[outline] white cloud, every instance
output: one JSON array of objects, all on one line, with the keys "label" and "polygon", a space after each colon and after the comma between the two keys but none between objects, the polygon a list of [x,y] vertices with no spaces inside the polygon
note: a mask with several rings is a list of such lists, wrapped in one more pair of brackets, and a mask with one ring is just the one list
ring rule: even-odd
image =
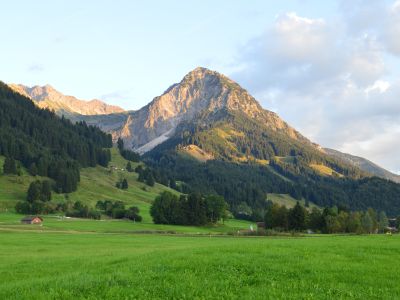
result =
[{"label": "white cloud", "polygon": [[[387,7],[380,1],[344,1],[342,6],[343,11],[338,18],[333,20],[313,19],[300,16],[292,12],[278,16],[273,25],[261,36],[249,42],[241,52],[238,63],[244,67],[231,75],[254,94],[266,108],[271,108],[276,111],[287,121],[313,140],[323,145],[366,157],[392,170],[400,170],[400,159],[397,154],[400,144],[400,81],[392,77],[396,72],[395,67],[386,60],[388,54],[400,55],[400,21],[400,0]],[[397,35],[396,39],[389,39],[390,34]]]},{"label": "white cloud", "polygon": [[385,93],[390,86],[390,83],[386,81],[382,80],[376,80],[373,85],[368,86],[365,90],[366,95],[369,96],[374,92],[377,91],[380,93]]}]

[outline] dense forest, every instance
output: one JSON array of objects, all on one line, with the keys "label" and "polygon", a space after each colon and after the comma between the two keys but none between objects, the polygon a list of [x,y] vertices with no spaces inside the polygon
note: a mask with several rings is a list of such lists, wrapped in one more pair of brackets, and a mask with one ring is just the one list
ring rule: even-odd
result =
[{"label": "dense forest", "polygon": [[[12,162],[19,161],[33,175],[47,176],[55,181],[55,191],[66,193],[76,190],[80,177],[79,168],[99,165],[107,166],[111,158],[109,149],[112,145],[111,135],[106,134],[96,127],[89,126],[84,122],[73,124],[67,119],[58,117],[51,111],[37,108],[31,100],[13,91],[4,83],[0,82],[0,154],[6,157],[11,164],[6,168],[9,172],[13,172]],[[16,173],[18,173],[18,166],[16,169]]]},{"label": "dense forest", "polygon": [[[347,207],[352,210],[365,210],[369,207],[384,211],[391,216],[400,215],[400,185],[390,181],[370,176],[356,168],[345,164],[321,152],[314,147],[302,143],[276,132],[241,115],[222,111],[215,114],[208,115],[196,123],[181,123],[174,136],[145,155],[145,160],[152,170],[171,182],[182,181],[187,184],[186,190],[207,193],[216,193],[224,197],[235,215],[243,217],[241,209],[245,203],[253,210],[247,218],[258,220],[262,219],[262,213],[266,208],[266,193],[290,194],[295,199],[303,199],[321,206],[330,206],[338,205]],[[187,155],[182,149],[191,143],[212,154],[217,159],[201,162]],[[324,176],[311,168],[310,164],[319,164],[330,167],[340,175]],[[222,131],[227,132],[234,130],[235,134],[224,137],[218,132]],[[269,165],[257,163],[257,159],[269,160]],[[244,156],[246,160],[237,159]]]}]

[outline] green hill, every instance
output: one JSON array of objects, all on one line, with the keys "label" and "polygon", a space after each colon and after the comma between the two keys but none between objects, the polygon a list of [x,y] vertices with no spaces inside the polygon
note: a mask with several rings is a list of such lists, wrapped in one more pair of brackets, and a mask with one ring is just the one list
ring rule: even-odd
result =
[{"label": "green hill", "polygon": [[[114,147],[111,151],[111,161],[108,168],[99,166],[81,169],[80,175],[81,179],[78,185],[77,191],[67,194],[59,194],[53,193],[53,201],[58,202],[64,201],[68,199],[74,202],[79,201],[90,206],[94,207],[98,200],[122,201],[127,205],[135,205],[141,210],[141,214],[146,222],[151,221],[149,210],[151,203],[159,193],[167,190],[174,193],[178,193],[176,191],[157,183],[152,187],[148,186],[143,183],[137,181],[138,174],[133,172],[131,173],[125,170],[127,162],[118,152]],[[37,176],[31,176],[24,168],[21,176],[13,175],[0,175],[0,209],[3,211],[13,211],[16,201],[26,200],[26,194],[29,184],[33,181],[44,178]],[[119,189],[115,187],[116,182],[122,178],[126,178],[130,187],[126,190]],[[0,157],[0,166],[3,166],[4,161],[4,157]],[[134,168],[138,163],[131,163]]]}]

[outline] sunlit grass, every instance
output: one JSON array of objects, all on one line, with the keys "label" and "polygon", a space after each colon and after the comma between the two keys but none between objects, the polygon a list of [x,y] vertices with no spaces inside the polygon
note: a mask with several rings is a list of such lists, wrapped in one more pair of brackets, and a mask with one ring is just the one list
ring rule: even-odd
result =
[{"label": "sunlit grass", "polygon": [[218,299],[396,299],[400,297],[400,274],[396,271],[400,264],[397,256],[400,245],[400,236],[330,236],[310,238],[239,238],[181,237],[150,235],[59,233],[14,233],[0,233],[0,299]]}]

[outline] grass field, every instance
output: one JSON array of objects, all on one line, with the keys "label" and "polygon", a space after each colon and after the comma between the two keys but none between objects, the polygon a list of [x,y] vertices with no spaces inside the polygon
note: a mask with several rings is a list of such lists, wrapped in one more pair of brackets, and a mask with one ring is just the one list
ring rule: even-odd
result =
[{"label": "grass field", "polygon": [[226,221],[222,224],[198,227],[194,226],[187,226],[167,225],[155,224],[150,221],[136,222],[125,220],[106,219],[102,220],[97,220],[74,218],[64,218],[60,216],[53,215],[43,216],[44,220],[42,226],[28,225],[24,225],[19,222],[23,215],[11,213],[0,213],[0,232],[7,231],[24,231],[57,232],[80,232],[115,233],[141,233],[146,232],[150,233],[155,232],[159,233],[162,232],[168,233],[189,234],[216,235],[220,234],[235,233],[239,230],[249,229],[251,224],[255,229],[256,227],[253,223],[246,221],[231,219]]},{"label": "grass field", "polygon": [[90,233],[67,233],[1,231],[0,236],[0,299],[214,299],[400,299],[399,251],[400,245],[400,236],[332,236],[297,238],[184,237],[174,236]]}]

